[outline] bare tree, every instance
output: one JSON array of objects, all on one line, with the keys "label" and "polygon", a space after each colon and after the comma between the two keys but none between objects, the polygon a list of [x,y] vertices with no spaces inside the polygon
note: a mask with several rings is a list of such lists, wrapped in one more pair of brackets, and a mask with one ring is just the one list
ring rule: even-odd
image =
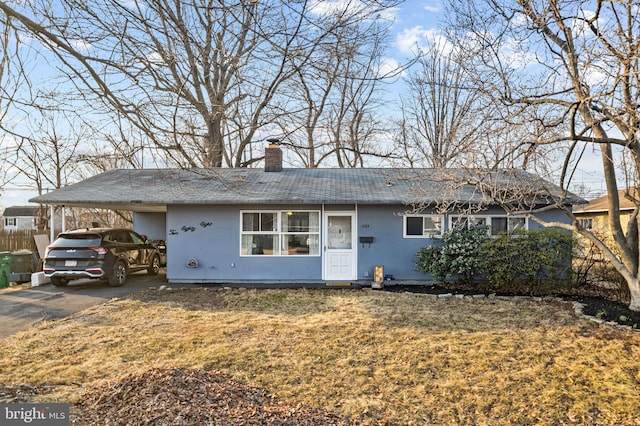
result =
[{"label": "bare tree", "polygon": [[376,22],[364,21],[334,31],[306,64],[296,64],[296,77],[286,84],[296,96],[289,104],[292,114],[282,123],[283,132],[292,129],[284,140],[306,167],[316,167],[324,163],[345,167],[363,166],[366,157],[371,156],[387,157],[386,152],[373,144],[373,139],[380,134],[380,120],[375,118],[375,111],[381,106],[378,96],[384,76],[379,75],[380,63],[384,48],[383,40],[386,36],[386,29]]},{"label": "bare tree", "polygon": [[452,43],[440,34],[432,39],[427,47],[419,49],[419,56],[414,68],[405,79],[408,89],[406,95],[401,97],[400,118],[395,120],[396,127],[394,157],[415,167],[430,167],[434,168],[461,167],[476,169],[496,170],[500,168],[519,168],[533,171],[545,177],[552,176],[554,172],[552,159],[557,147],[538,145],[541,133],[549,133],[550,129],[540,127],[534,116],[529,121],[521,115],[515,118],[482,89],[482,81],[478,79],[476,70],[469,64],[468,51]]},{"label": "bare tree", "polygon": [[247,153],[258,132],[269,133],[285,109],[289,96],[281,86],[295,74],[295,66],[303,67],[333,33],[367,19],[374,19],[383,10],[394,5],[396,1],[361,1],[340,11],[340,18],[314,12],[315,2],[308,1],[294,2],[283,1],[267,2],[243,0],[230,2],[207,0],[180,2],[157,0],[122,2],[118,0],[70,0],[62,3],[42,1],[28,2],[29,9],[20,11],[0,1],[0,9],[55,53],[70,81],[74,82],[84,101],[103,105],[105,110],[117,113],[140,131],[175,164],[187,167],[246,166],[255,160]]},{"label": "bare tree", "polygon": [[[598,246],[626,280],[631,294],[630,309],[640,310],[640,292],[638,218],[640,203],[629,190],[627,197],[637,205],[625,230],[620,221],[618,187],[620,181],[627,187],[636,186],[640,180],[640,148],[638,141],[640,122],[640,9],[634,1],[622,0],[613,2],[580,0],[559,2],[554,0],[488,0],[450,2],[451,28],[457,29],[457,42],[466,48],[469,60],[473,62],[478,87],[503,107],[510,120],[533,120],[540,131],[535,144],[555,146],[565,158],[558,180],[561,187],[567,188],[584,146],[596,146],[601,153],[602,171],[609,196],[609,226],[613,242],[609,245],[588,230],[582,228],[567,208],[567,214],[572,218],[572,226],[566,226],[560,223],[548,224],[573,229]],[[630,162],[623,162],[619,158],[628,158]]]},{"label": "bare tree", "polygon": [[22,88],[26,82],[24,73],[20,72],[22,68],[21,56],[19,54],[19,40],[17,35],[10,23],[8,17],[0,15],[0,137],[0,162],[4,165],[0,170],[0,192],[4,189],[5,185],[13,180],[17,171],[9,166],[14,158],[14,153],[15,141],[11,133],[6,132],[7,126],[7,122],[11,121],[11,116],[10,111],[14,102],[19,102],[16,94],[21,86]]},{"label": "bare tree", "polygon": [[406,95],[402,97],[401,108],[402,117],[396,123],[400,130],[397,134],[396,142],[400,146],[395,150],[415,166],[419,165],[436,168],[444,168],[467,163],[467,155],[479,149],[478,132],[484,122],[480,99],[480,93],[474,89],[471,79],[467,77],[461,52],[441,39],[435,40],[422,51],[416,65],[419,69],[411,71],[406,79],[408,89]]}]

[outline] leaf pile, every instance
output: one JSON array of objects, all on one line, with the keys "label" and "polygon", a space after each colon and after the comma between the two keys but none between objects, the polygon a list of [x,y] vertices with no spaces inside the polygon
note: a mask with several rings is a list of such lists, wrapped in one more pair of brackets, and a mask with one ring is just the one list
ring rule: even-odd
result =
[{"label": "leaf pile", "polygon": [[231,426],[254,425],[354,425],[357,423],[335,414],[322,411],[302,404],[292,405],[278,400],[264,390],[237,383],[222,374],[197,369],[177,368],[154,368],[141,373],[130,374],[113,381],[107,381],[85,391],[76,407],[73,424],[80,425],[210,425]]}]

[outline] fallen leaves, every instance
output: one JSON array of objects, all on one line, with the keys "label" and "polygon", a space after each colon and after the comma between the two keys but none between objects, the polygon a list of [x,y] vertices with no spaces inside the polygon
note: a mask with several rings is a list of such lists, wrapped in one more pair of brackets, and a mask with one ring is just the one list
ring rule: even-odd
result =
[{"label": "fallen leaves", "polygon": [[194,369],[172,367],[168,368],[155,368],[103,382],[84,391],[74,413],[73,424],[80,425],[164,425],[214,425],[224,426],[269,425],[293,426],[306,425],[355,425],[355,422],[333,413],[319,410],[304,404],[286,404],[262,389],[241,384],[220,373]]}]

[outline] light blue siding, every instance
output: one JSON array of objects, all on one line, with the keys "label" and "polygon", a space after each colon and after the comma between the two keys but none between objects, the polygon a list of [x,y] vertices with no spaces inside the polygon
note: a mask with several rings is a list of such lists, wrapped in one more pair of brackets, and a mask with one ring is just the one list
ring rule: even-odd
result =
[{"label": "light blue siding", "polygon": [[[213,205],[192,205],[188,206],[169,206],[167,213],[136,213],[134,217],[134,229],[154,239],[167,239],[167,277],[170,283],[215,283],[252,281],[269,282],[317,282],[322,280],[322,256],[240,256],[240,212],[244,210],[260,211],[271,210],[323,210],[321,205],[304,206],[298,205],[233,205],[229,206]],[[383,265],[385,274],[391,275],[397,280],[429,280],[429,276],[415,270],[415,254],[421,248],[438,242],[440,240],[428,238],[403,238],[403,213],[408,209],[401,205],[335,205],[324,205],[324,211],[335,211],[356,210],[357,276],[358,280],[373,280],[374,266]],[[539,216],[542,220],[568,223],[568,219],[560,210],[541,212]],[[497,207],[482,211],[481,215],[505,215],[504,211]],[[541,225],[529,219],[529,229],[542,229]],[[373,243],[360,243],[360,237],[373,237]],[[443,222],[446,230],[450,215],[443,215]],[[187,266],[191,259],[197,260],[197,267]]]},{"label": "light blue siding", "polygon": [[[170,206],[167,213],[167,277],[170,282],[196,282],[279,281],[291,281],[320,280],[322,275],[322,260],[320,256],[240,256],[240,210],[291,210],[291,206],[235,206]],[[197,260],[198,267],[186,266],[191,258]],[[307,206],[297,209],[320,210],[320,206]]]},{"label": "light blue siding", "polygon": [[146,235],[149,240],[164,240],[166,237],[166,213],[161,213],[139,212],[134,212],[133,219],[133,229],[140,234]]},{"label": "light blue siding", "polygon": [[394,279],[410,280],[428,278],[422,273],[415,271],[415,255],[419,248],[434,243],[431,238],[403,238],[403,219],[402,214],[407,207],[398,206],[361,205],[358,208],[359,223],[358,236],[368,236],[374,238],[373,243],[369,244],[358,243],[358,279],[364,279],[367,272],[369,279],[373,280],[373,271],[375,265],[383,265],[385,275],[393,275]]}]

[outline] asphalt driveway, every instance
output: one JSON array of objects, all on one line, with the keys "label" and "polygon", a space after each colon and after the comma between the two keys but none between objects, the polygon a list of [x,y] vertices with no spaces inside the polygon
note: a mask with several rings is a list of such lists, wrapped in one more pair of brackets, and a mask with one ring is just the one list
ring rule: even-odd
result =
[{"label": "asphalt driveway", "polygon": [[20,288],[10,288],[0,290],[0,338],[4,338],[26,329],[44,320],[54,320],[66,317],[72,314],[115,298],[120,298],[137,291],[150,287],[156,287],[166,284],[166,271],[163,268],[157,276],[149,276],[144,273],[131,274],[127,279],[127,283],[122,287],[109,287],[104,281],[88,280],[81,280],[73,281],[66,287],[56,287],[50,284],[36,287],[21,286]]}]

